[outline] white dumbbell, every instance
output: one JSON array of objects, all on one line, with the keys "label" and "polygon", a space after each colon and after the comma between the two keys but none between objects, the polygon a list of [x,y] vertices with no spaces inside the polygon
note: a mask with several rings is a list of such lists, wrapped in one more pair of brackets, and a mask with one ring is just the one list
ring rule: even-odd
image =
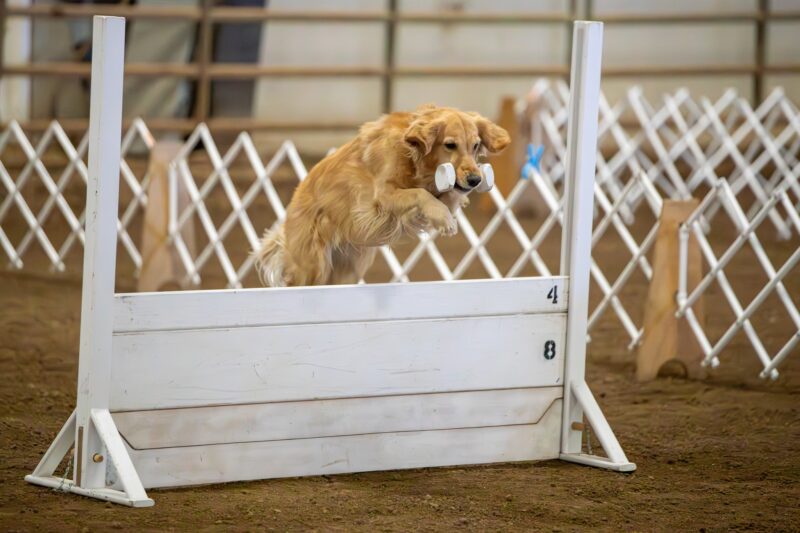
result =
[{"label": "white dumbbell", "polygon": [[[438,192],[443,193],[453,189],[456,181],[456,174],[454,166],[450,163],[443,163],[438,166],[435,175],[435,182]],[[494,174],[491,164],[485,163],[479,167],[482,178],[481,183],[474,189],[478,192],[483,193],[490,191],[493,187],[494,183]]]},{"label": "white dumbbell", "polygon": [[494,185],[494,173],[493,168],[490,163],[485,163],[480,165],[480,169],[482,177],[483,178],[480,184],[476,187],[476,191],[480,193],[485,193],[491,191]]}]

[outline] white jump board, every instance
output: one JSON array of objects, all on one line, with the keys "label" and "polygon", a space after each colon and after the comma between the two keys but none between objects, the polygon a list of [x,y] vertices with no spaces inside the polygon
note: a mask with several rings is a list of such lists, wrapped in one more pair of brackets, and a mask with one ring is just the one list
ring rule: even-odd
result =
[{"label": "white jump board", "polygon": [[146,488],[287,476],[556,458],[559,450],[567,291],[566,279],[559,277],[462,282],[377,285],[338,287],[118,295],[115,301],[111,402],[114,419]]},{"label": "white jump board", "polygon": [[[126,295],[117,297],[112,355],[111,410],[125,411],[357,397],[553,386],[563,384],[566,284],[564,278],[535,278],[482,282],[448,282],[347,287],[328,287],[286,291],[264,290]],[[555,288],[556,304],[547,295]]]},{"label": "white jump board", "polygon": [[[169,487],[260,479],[428,467],[554,459],[559,457],[560,442],[559,431],[562,413],[562,399],[555,399],[536,423],[432,430],[358,434],[341,436],[135,450],[129,448],[129,454],[145,488]],[[550,394],[549,389],[536,389],[543,396]]]},{"label": "white jump board", "polygon": [[113,415],[118,428],[132,449],[160,448],[344,436],[361,434],[455,429],[468,427],[508,426],[538,423],[554,401],[562,397],[563,387],[534,388],[339,399],[159,410],[118,412]]},{"label": "white jump board", "polygon": [[436,318],[450,318],[499,315],[562,313],[567,311],[568,283],[567,277],[519,278],[441,282],[426,282],[310,287],[116,294],[115,299],[113,329],[115,333],[167,330],[228,328],[264,326]]}]

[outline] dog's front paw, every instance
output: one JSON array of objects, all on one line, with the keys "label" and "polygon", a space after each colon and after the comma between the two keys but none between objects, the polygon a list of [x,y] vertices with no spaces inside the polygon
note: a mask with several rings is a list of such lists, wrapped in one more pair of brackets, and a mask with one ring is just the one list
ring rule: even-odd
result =
[{"label": "dog's front paw", "polygon": [[445,225],[440,226],[436,228],[440,235],[448,236],[455,236],[458,232],[458,226],[457,222],[455,218],[451,216],[449,222]]},{"label": "dog's front paw", "polygon": [[424,214],[429,222],[430,227],[434,229],[444,236],[452,236],[457,234],[458,228],[456,219],[443,204],[433,204],[432,206],[426,209]]}]

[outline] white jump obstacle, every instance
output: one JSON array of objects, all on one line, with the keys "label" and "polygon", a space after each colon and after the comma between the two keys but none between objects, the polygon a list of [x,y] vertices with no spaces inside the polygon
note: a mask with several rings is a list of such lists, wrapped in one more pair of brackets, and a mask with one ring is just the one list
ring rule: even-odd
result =
[{"label": "white jump obstacle", "polygon": [[[560,276],[472,281],[297,288],[114,294],[124,34],[124,18],[95,16],[89,152],[89,176],[77,407],[27,482],[136,507],[153,505],[144,489],[280,477],[467,464],[557,459],[620,471],[634,471],[584,380],[594,173],[602,33],[600,22],[575,23],[567,185]],[[582,454],[584,415],[608,457]],[[74,478],[59,478],[54,471],[74,444]]]}]

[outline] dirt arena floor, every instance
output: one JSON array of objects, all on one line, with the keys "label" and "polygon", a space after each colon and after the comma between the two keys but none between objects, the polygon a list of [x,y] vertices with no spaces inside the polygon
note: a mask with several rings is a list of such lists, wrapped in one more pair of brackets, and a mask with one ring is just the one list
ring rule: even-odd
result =
[{"label": "dirt arena floor", "polygon": [[[156,503],[154,508],[134,510],[27,485],[22,477],[31,471],[74,406],[80,306],[79,253],[71,258],[67,274],[49,275],[44,257],[33,252],[26,259],[26,273],[0,271],[0,528],[4,531],[189,531],[412,531],[471,530],[482,531],[799,531],[800,521],[800,352],[788,358],[777,381],[759,380],[757,358],[743,335],[738,335],[722,356],[722,366],[703,382],[685,380],[677,373],[643,385],[634,381],[634,353],[626,349],[629,339],[612,313],[607,313],[593,331],[587,366],[588,381],[630,459],[639,465],[635,474],[619,474],[556,461],[275,480],[150,492]],[[757,323],[772,354],[794,332],[776,300],[768,302],[758,314]],[[733,263],[731,281],[746,303],[766,281],[751,256]],[[602,240],[596,253],[612,281],[628,260],[617,239]],[[717,286],[708,294],[709,330],[715,339],[731,321]],[[520,252],[509,232],[501,232],[489,245],[501,268],[507,268]],[[622,294],[632,316],[639,322],[647,289],[642,278],[635,278]],[[772,231],[759,234],[777,265],[799,244],[775,241]],[[132,291],[135,285],[130,266],[121,252],[117,291]],[[544,243],[542,253],[553,269],[558,264],[558,235]],[[457,237],[441,246],[452,267],[463,252]],[[788,291],[800,300],[800,272],[786,278]],[[436,278],[430,263],[422,262],[413,279]],[[220,275],[210,266],[203,285],[222,286]],[[385,265],[378,264],[370,279],[386,279]],[[713,243],[718,250],[731,240],[730,230]],[[233,236],[229,249],[247,249],[240,237]],[[640,237],[648,226],[643,217],[635,229]],[[488,221],[475,214],[478,230]],[[467,277],[482,276],[477,264]],[[597,303],[599,291],[595,285],[591,300]],[[523,224],[542,223],[532,218]]]}]

